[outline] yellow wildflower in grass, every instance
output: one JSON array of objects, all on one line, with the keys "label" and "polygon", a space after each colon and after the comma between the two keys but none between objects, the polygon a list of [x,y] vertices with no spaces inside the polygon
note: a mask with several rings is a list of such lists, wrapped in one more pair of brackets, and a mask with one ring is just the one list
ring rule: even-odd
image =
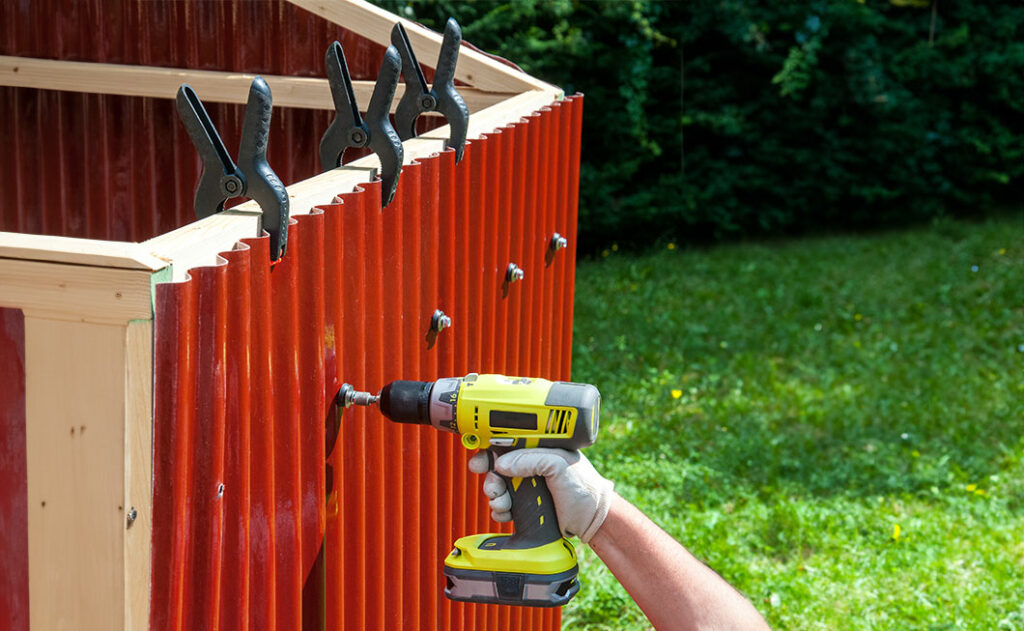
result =
[{"label": "yellow wildflower in grass", "polygon": [[669,242],[666,246],[668,250],[674,250],[676,246],[673,242]]},{"label": "yellow wildflower in grass", "polygon": [[672,389],[671,391],[671,395],[673,399],[677,399],[681,398],[682,394],[682,390],[678,389]]},{"label": "yellow wildflower in grass", "polygon": [[901,526],[897,523],[893,525],[892,540],[894,541],[898,541],[900,537],[901,533]]},{"label": "yellow wildflower in grass", "polygon": [[618,251],[619,248],[618,247],[617,243],[613,243],[611,247],[611,250],[614,251]]},{"label": "yellow wildflower in grass", "polygon": [[602,251],[602,257],[607,257],[610,255],[610,251],[607,249],[606,249]]},{"label": "yellow wildflower in grass", "polygon": [[986,496],[989,494],[983,489],[978,487],[978,485],[973,483],[964,486],[966,493],[971,493],[977,496]]},{"label": "yellow wildflower in grass", "polygon": [[1006,254],[1006,249],[1004,248],[1000,248],[998,251],[998,255],[1001,256],[1002,256]]}]

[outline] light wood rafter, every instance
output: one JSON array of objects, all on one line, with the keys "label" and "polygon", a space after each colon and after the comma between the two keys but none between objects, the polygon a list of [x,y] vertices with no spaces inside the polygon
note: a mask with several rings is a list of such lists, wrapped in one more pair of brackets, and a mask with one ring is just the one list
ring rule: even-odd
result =
[{"label": "light wood rafter", "polygon": [[[419,61],[427,66],[436,62],[443,36],[412,21],[402,18],[362,0],[287,0],[291,3],[365,38],[386,46],[390,43],[390,33],[396,22],[401,22],[406,30],[411,44]],[[464,46],[460,51],[455,78],[471,86],[487,91],[519,93],[530,90],[561,92],[556,87],[534,78],[522,71],[499,61],[483,53]]]}]

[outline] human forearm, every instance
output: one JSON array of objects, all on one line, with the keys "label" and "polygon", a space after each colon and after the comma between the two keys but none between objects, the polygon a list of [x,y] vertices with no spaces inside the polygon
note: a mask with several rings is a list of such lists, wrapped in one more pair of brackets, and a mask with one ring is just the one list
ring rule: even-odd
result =
[{"label": "human forearm", "polygon": [[741,629],[745,630],[768,629],[767,624],[750,602],[712,570],[701,562],[636,508],[616,494],[604,523],[591,540],[590,545],[634,599],[654,626],[659,629]]}]

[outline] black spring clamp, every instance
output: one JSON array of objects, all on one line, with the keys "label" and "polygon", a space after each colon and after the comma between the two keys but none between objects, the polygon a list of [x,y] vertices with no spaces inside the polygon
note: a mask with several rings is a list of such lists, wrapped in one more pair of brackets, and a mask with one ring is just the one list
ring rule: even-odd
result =
[{"label": "black spring clamp", "polygon": [[405,91],[396,109],[395,118],[398,134],[402,140],[416,137],[416,119],[424,112],[440,112],[447,120],[451,131],[446,145],[456,151],[456,162],[461,161],[468,131],[469,111],[465,102],[454,86],[455,72],[462,40],[461,28],[454,18],[449,18],[446,24],[432,85],[429,89],[420,65],[414,54],[407,34],[401,23],[397,23],[392,30],[391,41],[401,54]]},{"label": "black spring clamp", "polygon": [[368,146],[377,156],[381,165],[380,177],[382,181],[382,207],[386,207],[395,195],[404,155],[401,141],[390,121],[389,113],[401,70],[401,58],[393,46],[387,48],[365,117],[361,116],[355,97],[351,78],[341,45],[336,41],[328,47],[325,59],[326,70],[335,106],[335,118],[322,136],[320,147],[321,168],[324,172],[341,166],[343,152],[350,147],[360,148]]},{"label": "black spring clamp", "polygon": [[238,155],[238,165],[233,161],[203,105],[193,88],[187,84],[182,84],[177,92],[176,103],[179,115],[202,161],[203,169],[195,191],[194,206],[197,220],[223,211],[225,203],[229,198],[248,197],[255,201],[262,209],[261,228],[270,234],[270,260],[278,260],[285,253],[290,212],[289,200],[285,187],[267,162],[266,155],[272,109],[272,95],[269,87],[262,77],[256,76],[251,85],[246,106]]}]

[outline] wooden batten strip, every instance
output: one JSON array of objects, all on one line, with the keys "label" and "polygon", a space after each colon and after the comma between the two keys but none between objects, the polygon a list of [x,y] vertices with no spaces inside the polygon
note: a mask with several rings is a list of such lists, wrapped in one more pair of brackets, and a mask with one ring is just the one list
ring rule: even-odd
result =
[{"label": "wooden batten strip", "polygon": [[[204,102],[215,102],[244,104],[248,97],[248,91],[255,74],[69,61],[6,56],[0,56],[0,85],[6,86],[139,97],[174,98],[181,83],[190,83]],[[272,90],[274,106],[310,109],[335,110],[328,81],[322,78],[262,75]],[[510,92],[488,91],[471,87],[460,87],[459,91],[471,112],[489,107],[511,96]],[[357,102],[362,107],[368,105],[375,83],[371,81],[352,81]],[[404,83],[399,83],[392,104],[392,112],[404,93]]]}]

